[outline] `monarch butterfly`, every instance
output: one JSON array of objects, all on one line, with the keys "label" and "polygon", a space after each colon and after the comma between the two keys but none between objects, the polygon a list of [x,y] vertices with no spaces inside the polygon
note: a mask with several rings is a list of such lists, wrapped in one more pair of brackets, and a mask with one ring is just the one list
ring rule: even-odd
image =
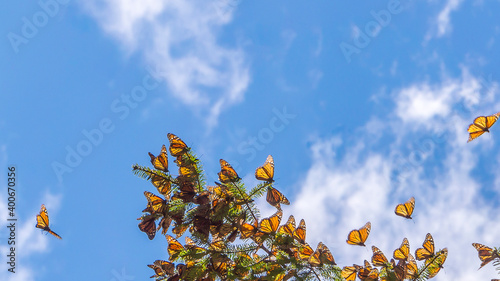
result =
[{"label": "monarch butterfly", "polygon": [[372,246],[372,251],[373,253],[371,261],[373,265],[373,266],[380,267],[386,267],[388,262],[388,260],[381,250],[375,246]]},{"label": "monarch butterfly", "polygon": [[427,268],[428,278],[432,278],[437,275],[437,274],[443,266],[444,263],[447,257],[448,252],[446,248],[437,253],[430,259],[426,260],[425,264]]},{"label": "monarch butterfly", "polygon": [[158,228],[162,228],[162,234],[165,235],[169,228],[172,221],[172,217],[168,216],[163,216],[159,223]]},{"label": "monarch butterfly", "polygon": [[210,243],[209,249],[212,251],[221,252],[225,249],[227,248],[225,241],[222,239],[214,240],[213,238],[211,245]]},{"label": "monarch butterfly", "polygon": [[230,266],[229,262],[231,262],[231,261],[227,256],[223,255],[216,255],[210,259],[213,270],[217,273],[218,273],[224,280],[227,275],[228,270],[228,266]]},{"label": "monarch butterfly", "polygon": [[237,173],[231,165],[226,161],[222,159],[220,159],[220,161],[221,171],[218,173],[219,179],[222,183],[236,182],[240,179]]},{"label": "monarch butterfly", "polygon": [[408,258],[407,260],[408,262],[406,266],[406,277],[410,279],[414,279],[417,277],[418,273],[418,266],[416,262],[414,257],[410,254],[408,254]]},{"label": "monarch butterfly", "polygon": [[257,233],[258,227],[257,221],[255,221],[253,225],[251,224],[245,223],[240,226],[240,233],[241,231],[240,237],[243,239],[249,238],[254,236]]},{"label": "monarch butterfly", "polygon": [[479,269],[493,260],[500,257],[499,253],[496,250],[482,244],[476,243],[472,243],[472,245],[478,252],[478,256],[482,263],[481,264]]},{"label": "monarch butterfly", "polygon": [[434,256],[434,249],[435,251],[434,245],[434,241],[432,235],[428,233],[422,245],[424,247],[422,248],[418,248],[415,252],[415,258],[420,261],[421,260],[428,259]]},{"label": "monarch butterfly", "polygon": [[393,255],[394,259],[406,261],[408,259],[409,255],[409,251],[410,251],[409,247],[409,242],[407,238],[404,238],[402,243],[400,247],[394,251]]},{"label": "monarch butterfly", "polygon": [[348,244],[354,245],[365,246],[365,242],[368,237],[369,234],[371,229],[371,223],[367,222],[362,228],[355,230],[350,231],[348,235],[348,237],[346,241]]},{"label": "monarch butterfly", "polygon": [[414,210],[415,205],[415,201],[414,197],[411,197],[410,199],[403,204],[398,204],[395,209],[395,213],[396,215],[404,217],[408,219],[412,219],[412,217],[411,216]]},{"label": "monarch butterfly", "polygon": [[151,162],[153,165],[155,169],[160,170],[164,172],[168,172],[168,160],[167,153],[165,145],[163,145],[160,153],[156,158],[150,151],[149,153],[150,159],[151,157]]},{"label": "monarch butterfly", "polygon": [[169,276],[174,274],[175,266],[173,263],[167,261],[161,260],[156,260],[153,264],[147,265],[155,271],[155,275],[154,275],[149,278],[153,278],[163,276]]},{"label": "monarch butterfly", "polygon": [[468,142],[472,141],[473,140],[481,135],[485,132],[489,132],[489,128],[498,120],[500,113],[500,112],[493,115],[487,116],[480,116],[476,118],[475,119],[472,124],[470,124],[468,128],[469,136]]},{"label": "monarch butterfly", "polygon": [[353,281],[356,279],[356,275],[359,270],[364,267],[355,264],[352,266],[346,266],[342,268],[341,274],[342,278],[343,278],[347,281]]},{"label": "monarch butterfly", "polygon": [[141,221],[138,225],[139,229],[143,232],[147,234],[147,235],[150,240],[154,239],[156,232],[157,229],[156,228],[155,216],[151,215],[148,215],[138,219],[142,220]]},{"label": "monarch butterfly", "polygon": [[286,234],[293,237],[293,234],[295,230],[296,225],[295,223],[295,219],[293,215],[290,215],[289,219],[288,220],[285,225],[281,226],[278,231],[279,233]]},{"label": "monarch butterfly", "polygon": [[187,224],[178,224],[176,221],[175,226],[172,230],[172,233],[176,235],[177,239],[178,238],[183,235],[188,228],[190,226]]},{"label": "monarch butterfly", "polygon": [[405,279],[406,269],[406,262],[402,260],[399,261],[397,265],[394,266],[393,260],[391,258],[391,262],[393,265],[393,270],[396,277],[396,280],[403,280]]},{"label": "monarch butterfly", "polygon": [[271,233],[276,232],[278,228],[283,214],[281,210],[277,212],[272,216],[268,218],[263,219],[260,223],[259,230],[264,233],[267,234]]},{"label": "monarch butterfly", "polygon": [[165,206],[165,200],[158,196],[150,192],[144,190],[144,194],[148,201],[148,203],[147,208],[143,211],[147,211],[151,213],[151,214],[164,212],[163,211]]},{"label": "monarch butterfly", "polygon": [[260,167],[256,169],[255,174],[256,179],[261,180],[268,182],[273,182],[274,172],[274,163],[273,156],[269,155],[266,160],[263,166],[260,166]]},{"label": "monarch butterfly", "polygon": [[364,260],[364,267],[359,270],[358,275],[359,279],[360,279],[363,281],[367,280],[366,281],[370,280],[370,281],[374,280],[378,280],[379,276],[379,272],[377,268],[373,268],[367,260]]},{"label": "monarch butterfly", "polygon": [[287,205],[291,204],[290,203],[286,197],[280,192],[276,189],[271,187],[268,187],[267,195],[266,197],[266,201],[271,205],[275,207],[280,208],[280,203]]},{"label": "monarch butterfly", "polygon": [[186,152],[187,152],[188,148],[187,146],[180,138],[173,134],[169,133],[167,134],[170,144],[169,149],[172,156],[176,157],[180,156]]},{"label": "monarch butterfly", "polygon": [[298,255],[299,259],[304,260],[309,260],[310,256],[314,254],[314,250],[311,248],[309,244],[305,243],[299,248]]},{"label": "monarch butterfly", "polygon": [[311,266],[315,267],[319,266],[323,264],[329,264],[334,265],[336,264],[332,254],[331,253],[327,246],[325,245],[321,242],[319,242],[316,250],[310,257],[308,261]]},{"label": "monarch butterfly", "polygon": [[303,218],[300,222],[298,227],[294,230],[293,234],[293,238],[297,240],[299,243],[303,244],[305,243],[306,233],[306,226],[305,221]]},{"label": "monarch butterfly", "polygon": [[179,192],[176,192],[172,199],[174,200],[179,199],[180,199],[185,203],[189,202],[193,202],[194,198],[196,194],[194,183],[192,182],[187,178],[182,176],[178,176],[177,179],[178,184],[179,188]]},{"label": "monarch butterfly", "polygon": [[37,222],[36,227],[48,232],[49,233],[53,235],[59,239],[62,239],[61,236],[60,236],[54,232],[49,228],[49,220],[48,213],[43,203],[41,206],[40,212],[36,217]]},{"label": "monarch butterfly", "polygon": [[169,256],[169,261],[175,261],[180,253],[184,250],[184,248],[176,239],[169,235],[166,235],[166,238],[168,242],[168,248],[167,248]]},{"label": "monarch butterfly", "polygon": [[200,258],[206,254],[206,249],[196,245],[194,241],[190,238],[186,236],[185,239],[185,241],[186,243],[184,247],[188,250],[191,251],[192,255],[189,256],[192,258],[196,258],[194,259]]},{"label": "monarch butterfly", "polygon": [[163,195],[168,199],[170,196],[171,188],[171,184],[170,180],[167,179],[162,176],[154,174],[152,174],[150,179],[152,183],[157,189],[159,193]]}]

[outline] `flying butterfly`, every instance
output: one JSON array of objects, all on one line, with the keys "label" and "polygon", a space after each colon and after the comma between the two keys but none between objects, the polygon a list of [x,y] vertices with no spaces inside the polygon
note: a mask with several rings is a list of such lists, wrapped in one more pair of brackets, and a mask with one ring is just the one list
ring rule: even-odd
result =
[{"label": "flying butterfly", "polygon": [[288,199],[279,191],[276,189],[272,187],[268,187],[267,195],[266,197],[266,201],[271,205],[275,207],[280,208],[280,204],[282,204],[289,205],[290,203]]},{"label": "flying butterfly", "polygon": [[293,234],[293,238],[297,240],[299,243],[304,244],[305,244],[306,234],[306,226],[305,221],[306,220],[302,219],[301,220],[298,227],[294,230]]},{"label": "flying butterfly", "polygon": [[479,269],[493,260],[500,257],[499,253],[494,249],[479,243],[472,243],[472,245],[478,252],[478,256],[482,263],[481,264]]},{"label": "flying butterfly", "polygon": [[388,262],[388,260],[387,258],[380,249],[375,246],[372,246],[372,251],[373,253],[371,261],[373,265],[373,266],[380,267],[386,267]]},{"label": "flying butterfly", "polygon": [[150,151],[149,154],[149,155],[151,159],[151,162],[155,168],[155,169],[160,170],[164,172],[168,172],[168,162],[167,151],[165,145],[163,145],[161,151],[159,155],[155,157]]},{"label": "flying butterfly", "polygon": [[434,246],[434,241],[432,235],[428,233],[422,245],[424,247],[422,248],[418,248],[415,252],[415,258],[420,261],[425,259],[426,260],[434,256],[435,247]]},{"label": "flying butterfly", "polygon": [[176,157],[180,156],[186,152],[187,152],[188,148],[186,144],[178,137],[176,135],[169,133],[167,134],[170,144],[169,149],[172,156]]},{"label": "flying butterfly", "polygon": [[62,239],[61,236],[60,236],[49,228],[49,220],[48,213],[43,203],[41,206],[40,212],[36,217],[37,222],[36,227],[48,232],[49,233],[53,235],[59,239]]},{"label": "flying butterfly", "polygon": [[400,247],[394,251],[393,255],[394,259],[406,261],[408,259],[410,250],[409,242],[407,238],[404,238],[402,243]]},{"label": "flying butterfly", "polygon": [[222,183],[236,182],[240,179],[237,173],[231,165],[226,161],[222,159],[220,159],[220,161],[221,171],[218,173],[219,179]]},{"label": "flying butterfly", "polygon": [[349,244],[354,245],[365,246],[365,244],[364,244],[367,239],[371,229],[371,224],[372,223],[368,222],[361,228],[356,230],[356,229],[349,232],[348,237],[346,241]]},{"label": "flying butterfly", "polygon": [[353,266],[346,266],[342,268],[341,274],[342,278],[343,278],[347,281],[353,281],[357,278],[356,277],[357,272],[364,267],[357,265],[354,264]]},{"label": "flying butterfly", "polygon": [[274,181],[273,176],[274,178],[274,163],[273,156],[269,155],[266,160],[263,166],[260,166],[260,167],[256,169],[255,174],[256,179],[268,182],[272,182]]},{"label": "flying butterfly", "polygon": [[273,233],[277,231],[283,214],[281,210],[277,212],[272,216],[268,218],[263,219],[260,223],[259,230],[264,233],[266,234]]},{"label": "flying butterfly", "polygon": [[469,137],[468,142],[472,141],[473,140],[481,135],[486,132],[489,132],[489,128],[498,120],[500,113],[500,112],[489,116],[480,116],[476,118],[475,119],[472,124],[468,126]]},{"label": "flying butterfly", "polygon": [[411,216],[414,210],[415,204],[415,198],[413,197],[412,196],[409,200],[402,204],[398,204],[395,209],[395,213],[396,215],[404,217],[408,219],[412,219],[412,217]]}]

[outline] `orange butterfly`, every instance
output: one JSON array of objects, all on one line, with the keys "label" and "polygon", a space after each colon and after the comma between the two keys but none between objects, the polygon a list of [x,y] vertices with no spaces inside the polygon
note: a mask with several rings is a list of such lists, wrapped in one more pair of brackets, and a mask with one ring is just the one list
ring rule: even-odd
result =
[{"label": "orange butterfly", "polygon": [[176,239],[169,235],[166,235],[166,236],[168,243],[168,248],[167,248],[169,256],[169,261],[175,261],[181,252],[182,250],[183,252],[184,248]]},{"label": "orange butterfly", "polygon": [[260,167],[256,169],[255,174],[256,179],[261,180],[268,182],[273,182],[274,172],[274,161],[271,155],[269,155],[266,160],[266,161],[263,166],[260,166]]},{"label": "orange butterfly", "polygon": [[356,265],[355,264],[352,266],[346,266],[342,269],[341,274],[342,278],[343,278],[347,281],[353,281],[356,279],[356,275],[359,271],[359,270],[363,268],[362,266]]},{"label": "orange butterfly", "polygon": [[310,257],[308,261],[311,266],[315,267],[320,266],[323,264],[329,264],[334,265],[336,264],[332,254],[331,253],[327,246],[325,245],[321,242],[319,242],[316,250]]},{"label": "orange butterfly", "polygon": [[150,240],[154,239],[156,232],[157,229],[155,220],[156,220],[155,216],[151,215],[147,215],[145,216],[140,218],[137,220],[141,220],[141,221],[138,226],[141,231],[147,233],[148,237]]},{"label": "orange butterfly", "polygon": [[365,242],[368,237],[369,234],[371,229],[371,223],[367,222],[363,227],[357,230],[352,230],[348,235],[348,237],[346,241],[348,244],[354,245],[365,246]]},{"label": "orange butterfly", "polygon": [[254,236],[257,233],[258,229],[258,224],[256,220],[253,225],[251,224],[245,223],[240,226],[240,233],[241,231],[240,237],[243,239],[249,238]]},{"label": "orange butterfly", "polygon": [[150,179],[153,185],[157,188],[158,192],[159,192],[163,195],[168,199],[170,197],[171,187],[171,181],[166,178],[165,178],[162,176],[154,174],[153,173],[150,177]]},{"label": "orange butterfly", "polygon": [[434,252],[435,250],[434,245],[434,241],[432,235],[428,233],[422,245],[423,247],[424,248],[419,248],[415,251],[415,255],[416,259],[420,261],[421,260],[428,259],[434,256]]},{"label": "orange butterfly", "polygon": [[296,225],[295,223],[295,219],[293,215],[290,215],[290,216],[286,224],[281,226],[278,231],[279,233],[286,234],[293,237],[293,234],[295,230]]},{"label": "orange butterfly", "polygon": [[154,278],[162,276],[170,276],[174,274],[175,266],[173,263],[167,261],[161,260],[156,260],[153,264],[147,265],[155,271],[155,275],[154,275],[149,278]]},{"label": "orange butterfly", "polygon": [[366,281],[370,280],[371,281],[375,280],[379,280],[379,272],[377,268],[373,268],[367,260],[365,260],[364,263],[364,268],[361,268],[358,273],[358,277],[363,281],[367,280]]},{"label": "orange butterfly", "polygon": [[144,194],[147,199],[148,203],[147,208],[142,212],[149,212],[152,214],[158,213],[162,213],[166,207],[166,201],[160,197],[150,192],[144,190]]},{"label": "orange butterfly", "polygon": [[406,238],[404,238],[402,243],[400,247],[394,251],[393,255],[394,259],[406,261],[408,259],[409,255],[410,248],[408,239]]},{"label": "orange butterfly", "polygon": [[218,173],[219,179],[222,183],[236,182],[240,179],[237,173],[231,165],[226,161],[222,159],[220,159],[220,161],[221,171]]},{"label": "orange butterfly", "polygon": [[298,252],[298,256],[300,260],[309,260],[312,254],[313,256],[314,252],[314,251],[310,245],[306,243],[300,247]]},{"label": "orange butterfly", "polygon": [[268,187],[267,195],[266,197],[266,201],[270,204],[275,207],[280,208],[280,203],[287,205],[291,204],[290,203],[286,197],[280,192],[276,189],[271,187]]},{"label": "orange butterfly", "polygon": [[60,239],[62,239],[61,236],[60,236],[54,232],[49,228],[49,220],[48,213],[44,204],[43,205],[42,203],[40,212],[36,217],[37,222],[36,227],[48,232],[49,233]]},{"label": "orange butterfly", "polygon": [[149,155],[151,159],[151,162],[155,168],[155,169],[160,170],[164,172],[168,172],[168,159],[165,145],[163,145],[161,151],[161,153],[156,157],[151,153],[149,151]]},{"label": "orange butterfly", "polygon": [[446,248],[437,253],[430,259],[426,260],[425,264],[426,264],[428,276],[429,279],[435,277],[442,267],[447,257],[448,252]]},{"label": "orange butterfly", "polygon": [[177,157],[183,155],[188,149],[187,145],[178,137],[176,135],[169,133],[167,134],[170,144],[170,145],[169,149],[172,156]]},{"label": "orange butterfly", "polygon": [[408,219],[412,219],[412,217],[411,216],[414,210],[415,205],[415,201],[414,197],[411,197],[408,201],[403,204],[398,204],[395,209],[395,213],[396,215],[404,217]]},{"label": "orange butterfly", "polygon": [[293,234],[293,238],[297,240],[299,243],[304,244],[305,244],[306,232],[306,226],[305,221],[303,218],[300,222],[298,227],[294,230]]},{"label": "orange butterfly", "polygon": [[260,231],[266,234],[273,233],[277,231],[283,214],[281,210],[277,212],[272,216],[268,218],[263,219],[260,223],[259,230]]},{"label": "orange butterfly", "polygon": [[410,254],[408,256],[408,262],[406,266],[406,277],[411,279],[415,279],[418,275],[418,266],[416,262],[414,257]]},{"label": "orange butterfly", "polygon": [[493,115],[487,116],[480,116],[476,118],[472,124],[468,126],[469,137],[468,142],[472,141],[473,140],[481,135],[485,132],[489,132],[489,128],[498,120],[500,113],[500,112]]},{"label": "orange butterfly", "polygon": [[500,256],[496,249],[493,249],[489,247],[482,244],[476,243],[472,243],[473,247],[478,251],[478,256],[482,263],[481,264],[479,269],[493,260],[497,258],[500,258]]},{"label": "orange butterfly", "polygon": [[373,251],[372,262],[373,266],[380,267],[386,267],[388,262],[388,260],[381,250],[375,246],[372,246],[372,253]]}]

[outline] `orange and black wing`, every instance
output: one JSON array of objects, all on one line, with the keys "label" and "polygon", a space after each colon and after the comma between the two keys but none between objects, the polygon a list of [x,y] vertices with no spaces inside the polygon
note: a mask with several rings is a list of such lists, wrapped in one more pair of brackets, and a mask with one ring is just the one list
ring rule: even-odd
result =
[{"label": "orange and black wing", "polygon": [[415,205],[415,201],[414,197],[411,197],[408,201],[402,204],[398,204],[395,209],[395,213],[396,215],[404,217],[408,219],[412,219],[412,217],[411,216],[414,210]]},{"label": "orange and black wing", "polygon": [[274,178],[274,161],[271,155],[269,155],[266,160],[266,161],[263,166],[260,166],[260,167],[256,169],[255,174],[256,179],[261,180],[268,182],[272,182],[274,181],[273,176]]},{"label": "orange and black wing", "polygon": [[151,159],[151,162],[155,168],[155,169],[160,170],[164,172],[168,172],[168,162],[167,151],[165,145],[163,145],[162,148],[161,153],[157,156],[156,157],[151,153],[149,151],[149,155]]},{"label": "orange and black wing", "polygon": [[499,117],[499,113],[496,114],[488,116],[480,116],[476,118],[472,124],[468,126],[469,137],[468,142],[472,141],[473,140],[481,135],[485,132],[489,132],[489,128],[497,121]]},{"label": "orange and black wing", "polygon": [[289,205],[290,203],[288,199],[279,191],[276,189],[272,187],[268,187],[267,195],[266,197],[266,201],[273,206],[279,208],[281,203],[282,204]]},{"label": "orange and black wing", "polygon": [[157,229],[155,220],[156,220],[155,216],[151,215],[148,215],[141,218],[140,217],[141,221],[138,226],[141,231],[146,233],[147,234],[149,239],[151,240],[154,239]]},{"label": "orange and black wing", "polygon": [[402,243],[400,247],[394,251],[393,256],[395,258],[393,259],[406,261],[408,258],[410,253],[410,249],[409,242],[407,238],[404,238]]},{"label": "orange and black wing", "polygon": [[346,266],[342,268],[341,274],[342,278],[343,278],[347,281],[354,281],[359,270],[364,268],[358,265],[354,265],[352,266]]},{"label": "orange and black wing", "polygon": [[277,231],[283,214],[281,210],[277,212],[272,216],[268,218],[263,219],[260,224],[259,229],[262,232],[267,234],[276,232]]},{"label": "orange and black wing", "polygon": [[480,268],[487,264],[493,260],[500,257],[495,249],[489,247],[479,243],[472,243],[473,247],[478,251],[478,256],[482,263],[481,262]]},{"label": "orange and black wing", "polygon": [[293,238],[297,240],[299,243],[304,244],[305,244],[306,234],[306,226],[305,221],[303,218],[300,222],[298,227],[294,230],[293,234]]},{"label": "orange and black wing", "polygon": [[37,222],[36,227],[48,232],[49,233],[53,235],[59,239],[63,239],[59,235],[50,229],[49,224],[49,220],[48,213],[44,204],[43,205],[42,203],[40,212],[36,217]]},{"label": "orange and black wing", "polygon": [[424,247],[422,248],[418,248],[415,252],[415,258],[420,261],[421,260],[426,260],[434,256],[435,247],[434,246],[434,241],[432,235],[428,233],[422,245]]},{"label": "orange and black wing", "polygon": [[365,246],[365,244],[364,244],[367,239],[371,229],[371,223],[367,222],[362,228],[355,230],[350,231],[350,232],[346,241],[349,244],[354,245]]},{"label": "orange and black wing", "polygon": [[187,145],[178,137],[176,135],[169,133],[167,134],[170,144],[169,149],[172,156],[177,157],[183,155],[188,149]]},{"label": "orange and black wing", "polygon": [[175,261],[181,252],[182,250],[183,252],[184,248],[176,239],[169,235],[166,235],[166,236],[168,243],[168,248],[167,248],[169,255],[169,260],[171,261]]},{"label": "orange and black wing", "polygon": [[372,251],[373,253],[372,258],[372,262],[373,266],[380,267],[386,267],[388,263],[388,259],[387,258],[380,249],[375,246],[372,246]]},{"label": "orange and black wing", "polygon": [[222,159],[220,159],[220,161],[221,171],[218,173],[219,179],[222,183],[236,182],[240,179],[237,173],[231,165],[226,161]]},{"label": "orange and black wing", "polygon": [[293,215],[290,215],[290,216],[286,224],[281,226],[278,231],[279,233],[286,234],[293,237],[296,225],[295,223],[295,219]]}]

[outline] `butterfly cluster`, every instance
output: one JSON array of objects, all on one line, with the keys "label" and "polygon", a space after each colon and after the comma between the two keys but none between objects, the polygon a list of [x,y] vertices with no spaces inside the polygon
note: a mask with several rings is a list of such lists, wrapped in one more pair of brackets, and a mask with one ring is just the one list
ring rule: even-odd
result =
[{"label": "butterfly cluster", "polygon": [[[274,176],[274,158],[269,155],[262,166],[255,169],[255,178],[261,182],[254,188],[247,190],[237,172],[227,161],[220,159],[220,170],[217,174],[218,180],[212,185],[207,185],[199,161],[184,141],[172,134],[168,134],[169,146],[163,145],[159,154],[148,153],[152,167],[134,165],[133,170],[135,174],[151,182],[157,192],[144,191],[147,203],[139,222],[139,229],[146,234],[149,239],[154,239],[159,231],[166,238],[168,259],[159,259],[148,265],[154,272],[153,279],[170,281],[183,280],[274,280],[302,279],[312,274],[329,279],[340,274],[341,269],[337,267],[333,255],[325,244],[320,242],[314,250],[306,241],[306,225],[303,219],[296,226],[295,217],[291,216],[282,224],[283,211],[281,205],[290,205],[289,200],[275,187]],[[277,210],[269,217],[261,218],[259,211],[255,204],[255,199],[264,195],[267,202]],[[172,174],[169,164],[169,154],[173,157],[178,169],[176,175]],[[185,243],[179,241],[184,237]]]},{"label": "butterfly cluster", "polygon": [[[410,245],[408,239],[404,238],[399,248],[394,250],[392,258],[389,260],[383,252],[377,246],[372,246],[372,253],[371,261],[365,260],[363,265],[356,265],[342,267],[341,277],[348,281],[353,281],[357,278],[362,281],[389,280],[399,281],[408,280],[418,280],[429,279],[435,277],[442,267],[447,257],[448,252],[446,248],[436,252],[432,235],[429,232],[426,236],[421,248],[416,249],[413,256],[410,251]],[[371,231],[371,223],[367,222],[363,227],[350,231],[347,238],[346,242],[351,245],[365,246],[366,241]],[[412,219],[412,215],[415,207],[415,198],[411,197],[407,202],[396,205],[395,214],[408,219]],[[424,261],[422,265],[418,266],[417,261]]]}]

